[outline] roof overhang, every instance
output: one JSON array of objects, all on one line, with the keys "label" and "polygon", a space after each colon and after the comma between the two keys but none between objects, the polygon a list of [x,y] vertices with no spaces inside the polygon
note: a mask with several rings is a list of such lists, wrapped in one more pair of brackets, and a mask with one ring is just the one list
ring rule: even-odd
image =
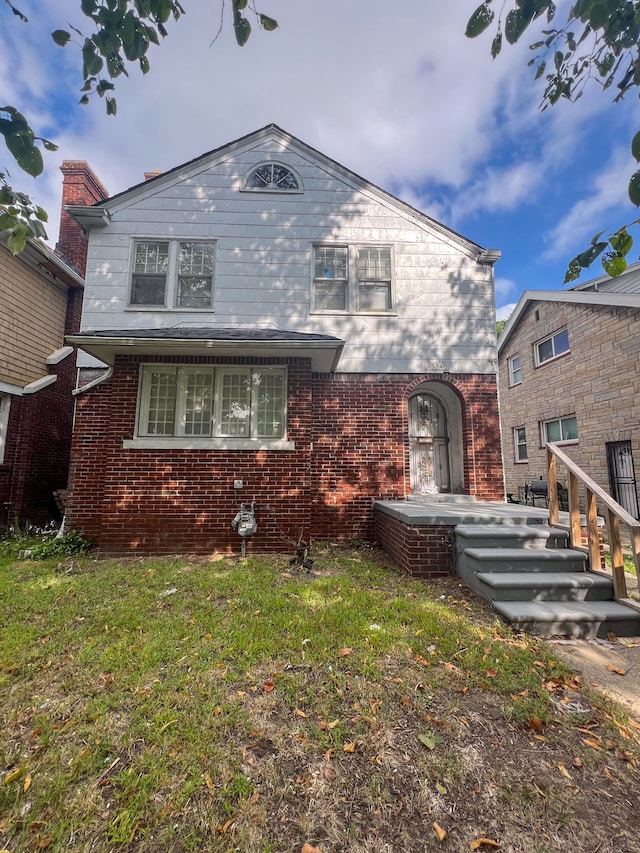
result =
[{"label": "roof overhang", "polygon": [[173,357],[201,355],[237,358],[307,358],[311,360],[311,371],[318,373],[329,373],[336,370],[345,342],[336,338],[318,340],[311,336],[306,340],[255,340],[249,336],[245,339],[223,340],[212,337],[195,338],[140,336],[94,334],[87,332],[66,337],[67,341],[108,365],[113,365],[117,355],[139,355],[148,357],[167,356]]},{"label": "roof overhang", "polygon": [[74,220],[87,232],[94,228],[100,228],[105,227],[109,224],[110,218],[110,214],[107,208],[95,206],[66,205],[65,209]]}]

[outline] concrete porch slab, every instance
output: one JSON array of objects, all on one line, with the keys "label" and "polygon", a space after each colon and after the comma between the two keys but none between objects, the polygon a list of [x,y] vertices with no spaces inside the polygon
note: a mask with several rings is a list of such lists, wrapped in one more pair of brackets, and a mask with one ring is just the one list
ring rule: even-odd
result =
[{"label": "concrete porch slab", "polygon": [[489,524],[493,523],[515,525],[547,524],[549,516],[547,508],[532,507],[509,503],[475,501],[471,496],[443,495],[426,496],[416,495],[402,501],[393,501],[379,500],[374,502],[374,509],[410,526],[439,526],[454,527],[460,524]]}]

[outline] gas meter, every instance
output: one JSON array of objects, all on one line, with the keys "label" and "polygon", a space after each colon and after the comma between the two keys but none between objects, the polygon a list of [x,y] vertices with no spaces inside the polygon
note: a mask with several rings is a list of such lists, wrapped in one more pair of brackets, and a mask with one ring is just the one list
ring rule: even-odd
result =
[{"label": "gas meter", "polygon": [[244,503],[240,505],[240,509],[232,521],[232,528],[243,538],[253,535],[257,529],[257,525],[255,517],[255,505],[252,501],[250,508],[246,508]]}]

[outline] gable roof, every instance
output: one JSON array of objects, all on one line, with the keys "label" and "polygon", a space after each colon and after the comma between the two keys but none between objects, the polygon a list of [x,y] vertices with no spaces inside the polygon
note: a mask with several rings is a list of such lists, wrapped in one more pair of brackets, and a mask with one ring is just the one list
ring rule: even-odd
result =
[{"label": "gable roof", "polygon": [[520,298],[508,320],[498,340],[497,349],[499,355],[517,326],[521,317],[527,306],[536,302],[552,302],[570,304],[578,304],[605,307],[623,307],[640,308],[640,293],[614,292],[601,292],[585,290],[577,291],[537,291],[525,291]]},{"label": "gable roof", "polygon": [[496,250],[487,250],[433,219],[424,213],[379,187],[276,125],[272,123],[215,149],[209,151],[183,164],[148,179],[91,206],[70,205],[65,208],[83,228],[103,227],[108,224],[111,210],[127,206],[138,197],[157,191],[160,186],[185,179],[199,172],[209,164],[227,157],[242,148],[264,142],[269,139],[279,143],[284,147],[295,148],[302,154],[310,157],[326,169],[358,189],[369,192],[383,202],[396,208],[419,225],[436,231],[459,246],[462,251],[483,263],[495,263],[501,254]]}]

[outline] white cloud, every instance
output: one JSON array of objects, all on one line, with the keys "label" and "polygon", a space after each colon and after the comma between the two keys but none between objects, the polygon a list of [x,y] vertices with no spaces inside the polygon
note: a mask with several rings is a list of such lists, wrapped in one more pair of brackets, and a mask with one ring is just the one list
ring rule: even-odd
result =
[{"label": "white cloud", "polygon": [[496,301],[497,304],[504,302],[504,300],[516,291],[516,283],[510,279],[502,277],[496,277],[494,285]]},{"label": "white cloud", "polygon": [[[634,169],[634,163],[628,150],[621,147],[615,149],[608,164],[595,178],[592,182],[589,193],[573,205],[569,211],[547,235],[548,246],[544,255],[549,258],[563,257],[586,246],[594,233],[603,229],[612,212],[619,212],[630,205],[625,192],[628,180]],[[613,224],[615,228],[623,224],[622,220]]]},{"label": "white cloud", "polygon": [[496,320],[499,321],[508,319],[513,311],[517,303],[509,303],[499,308],[496,312]]}]

